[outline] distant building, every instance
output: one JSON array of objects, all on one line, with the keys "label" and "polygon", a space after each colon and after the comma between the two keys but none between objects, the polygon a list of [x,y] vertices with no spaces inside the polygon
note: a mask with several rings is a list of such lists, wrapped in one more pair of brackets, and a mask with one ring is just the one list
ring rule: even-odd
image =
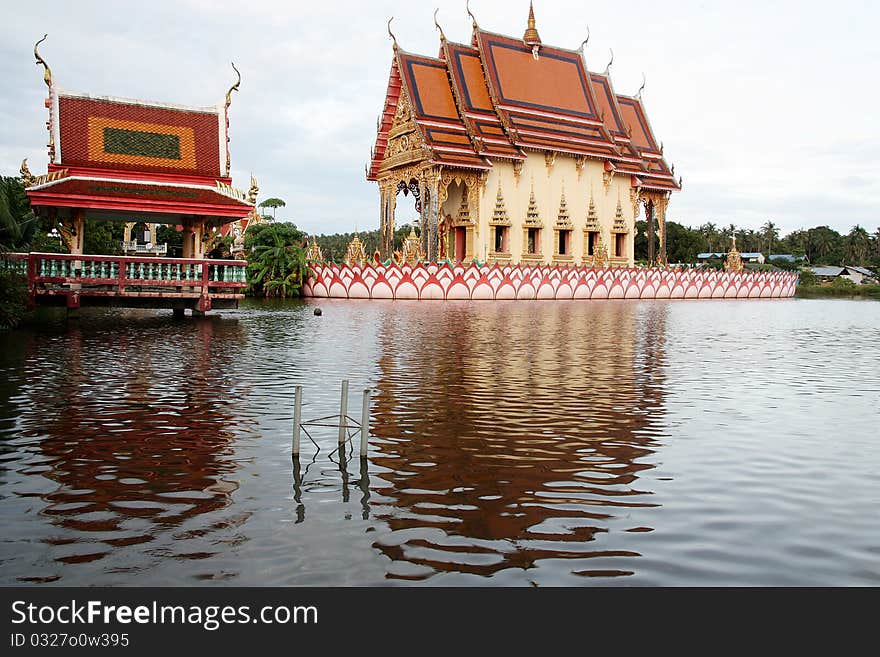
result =
[{"label": "distant building", "polygon": [[[740,255],[744,263],[765,264],[765,259],[762,253],[741,253]],[[716,259],[722,260],[727,256],[727,252],[712,252],[710,253],[701,253],[697,254],[697,260],[701,262]]]},{"label": "distant building", "polygon": [[873,271],[857,266],[820,266],[818,267],[811,267],[810,270],[817,278],[819,282],[832,282],[838,278],[847,278],[857,285],[873,283],[876,282],[877,278]]},{"label": "distant building", "polygon": [[775,261],[781,261],[790,263],[801,262],[807,259],[803,256],[795,256],[791,254],[772,254],[767,257],[771,264]]}]

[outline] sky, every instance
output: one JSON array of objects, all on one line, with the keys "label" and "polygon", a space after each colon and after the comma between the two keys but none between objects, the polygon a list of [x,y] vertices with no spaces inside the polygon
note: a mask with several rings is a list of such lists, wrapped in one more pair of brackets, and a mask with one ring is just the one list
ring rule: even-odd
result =
[{"label": "sky", "polygon": [[[201,106],[218,104],[234,80],[230,60],[242,71],[242,84],[229,109],[233,184],[246,190],[252,172],[260,185],[260,200],[277,196],[288,204],[277,215],[310,233],[335,233],[378,228],[378,189],[364,177],[384,99],[393,51],[385,23],[393,15],[392,28],[402,50],[436,57],[440,40],[432,20],[435,7],[448,40],[469,43],[471,31],[464,0],[274,1],[225,2],[218,0],[93,1],[24,3],[0,0],[4,20],[0,32],[0,175],[17,175],[24,156],[33,174],[45,173],[47,136],[42,69],[34,65],[33,43],[46,32],[50,37],[39,47],[59,87],[73,91]],[[880,226],[880,87],[876,84],[880,45],[875,33],[880,17],[880,3],[873,0],[803,1],[654,1],[600,2],[535,0],[536,23],[544,43],[576,49],[590,31],[586,57],[589,70],[603,71],[613,50],[612,80],[617,93],[634,94],[647,76],[643,97],[656,137],[664,142],[666,158],[684,178],[684,190],[673,196],[667,218],[693,227],[707,222],[756,229],[770,219],[785,232],[825,224],[845,233],[857,223],[874,233]],[[528,13],[528,0],[471,0],[471,8],[482,29],[521,37]]]}]

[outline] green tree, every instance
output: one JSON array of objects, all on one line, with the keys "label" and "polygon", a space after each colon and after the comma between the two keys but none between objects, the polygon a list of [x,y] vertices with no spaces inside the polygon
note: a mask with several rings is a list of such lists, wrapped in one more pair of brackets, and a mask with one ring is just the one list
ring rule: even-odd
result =
[{"label": "green tree", "polygon": [[249,293],[258,296],[289,298],[299,295],[307,270],[305,234],[293,224],[286,223],[257,224],[248,230],[245,238],[244,249],[248,262],[247,272]]},{"label": "green tree", "polygon": [[779,229],[773,222],[768,220],[761,228],[761,237],[763,238],[766,250],[768,256],[773,253],[773,247],[779,239]]},{"label": "green tree", "polygon": [[0,250],[12,251],[21,250],[28,250],[38,227],[38,220],[31,208],[20,179],[12,177],[0,177]]},{"label": "green tree", "polygon": [[265,209],[266,208],[270,208],[272,211],[272,217],[274,221],[275,215],[277,208],[282,207],[286,207],[286,203],[282,199],[273,197],[266,200],[260,203],[258,207]]},{"label": "green tree", "polygon": [[859,225],[854,226],[846,237],[845,244],[846,261],[851,264],[860,265],[864,265],[868,264],[868,258],[871,251],[871,237],[866,230]]}]

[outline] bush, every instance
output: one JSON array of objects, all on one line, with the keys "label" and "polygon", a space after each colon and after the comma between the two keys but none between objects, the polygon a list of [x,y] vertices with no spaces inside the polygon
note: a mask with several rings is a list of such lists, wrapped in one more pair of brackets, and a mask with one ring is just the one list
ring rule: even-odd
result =
[{"label": "bush", "polygon": [[838,276],[832,283],[831,287],[837,289],[848,289],[855,288],[856,284],[851,280],[842,276]]},{"label": "bush", "polygon": [[817,279],[815,274],[810,270],[808,269],[804,269],[799,272],[799,276],[800,284],[806,286],[812,286],[817,284]]},{"label": "bush", "polygon": [[26,312],[28,302],[27,279],[19,274],[0,270],[0,328],[11,328],[18,325]]}]

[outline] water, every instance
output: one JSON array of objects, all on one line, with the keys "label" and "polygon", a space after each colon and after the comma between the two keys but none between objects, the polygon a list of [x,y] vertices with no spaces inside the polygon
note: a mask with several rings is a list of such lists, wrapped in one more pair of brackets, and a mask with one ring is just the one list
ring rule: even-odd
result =
[{"label": "water", "polygon": [[[314,303],[252,304],[202,321],[143,311],[89,311],[69,326],[60,321],[0,335],[0,584],[45,583],[67,585],[650,585],[880,585],[880,303],[852,299],[704,302],[375,303],[322,300],[323,317],[313,316]],[[304,455],[295,477],[290,456],[293,386],[304,385],[304,420],[336,413],[341,379],[351,379],[350,415],[359,416],[361,388],[375,388],[368,474],[362,477],[359,458],[339,458],[335,429],[314,429],[320,452],[303,436]]]}]

